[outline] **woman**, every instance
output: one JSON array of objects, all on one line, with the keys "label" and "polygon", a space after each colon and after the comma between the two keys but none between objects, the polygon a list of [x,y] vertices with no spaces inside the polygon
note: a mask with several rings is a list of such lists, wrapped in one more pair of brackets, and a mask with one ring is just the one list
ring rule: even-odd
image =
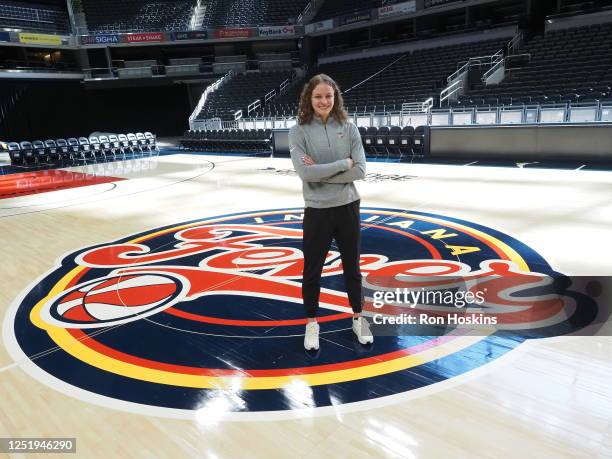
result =
[{"label": "woman", "polygon": [[348,120],[338,85],[328,75],[320,74],[313,77],[304,87],[299,102],[298,122],[289,132],[290,155],[295,169],[302,180],[305,206],[303,225],[303,242],[304,264],[302,294],[307,318],[304,345],[307,350],[319,349],[319,326],[316,319],[320,290],[321,274],[332,240],[335,239],[340,252],[346,289],[353,312],[352,328],[360,343],[365,344],[374,342],[367,320],[361,317],[362,305],[361,273],[359,268],[360,246],[360,198],[353,182],[365,177],[365,155],[357,127]]}]

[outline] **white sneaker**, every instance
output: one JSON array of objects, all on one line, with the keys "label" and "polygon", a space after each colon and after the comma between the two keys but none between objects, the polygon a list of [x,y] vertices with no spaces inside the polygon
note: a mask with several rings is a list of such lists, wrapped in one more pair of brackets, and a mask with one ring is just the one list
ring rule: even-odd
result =
[{"label": "white sneaker", "polygon": [[352,327],[353,331],[361,344],[369,344],[373,343],[373,336],[371,331],[369,325],[368,321],[362,317],[357,318],[352,320]]},{"label": "white sneaker", "polygon": [[304,346],[306,350],[319,350],[319,324],[316,322],[311,322],[309,321],[306,326],[305,331]]}]

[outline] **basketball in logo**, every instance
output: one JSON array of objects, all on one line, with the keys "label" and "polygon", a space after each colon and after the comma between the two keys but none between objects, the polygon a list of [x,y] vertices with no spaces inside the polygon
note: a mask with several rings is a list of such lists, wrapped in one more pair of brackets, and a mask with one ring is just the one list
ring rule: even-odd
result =
[{"label": "basketball in logo", "polygon": [[[481,307],[480,317],[495,312],[502,325],[474,333],[469,328],[451,327],[441,333],[424,332],[377,336],[372,346],[360,346],[351,332],[351,312],[345,291],[340,255],[333,245],[323,267],[319,317],[322,342],[318,355],[303,351],[305,319],[301,295],[303,209],[266,210],[213,217],[159,228],[68,254],[16,300],[4,320],[5,343],[14,360],[28,362],[23,366],[31,376],[58,390],[85,401],[127,411],[180,418],[220,416],[224,419],[259,419],[263,416],[278,418],[309,413],[390,403],[398,397],[412,397],[482,366],[517,348],[523,340],[567,333],[587,325],[596,311],[591,303],[577,295],[566,298],[567,308],[545,298],[537,310],[529,290],[555,271],[538,253],[510,236],[481,225],[441,215],[393,209],[362,208],[362,252],[360,260],[365,295],[364,314],[374,320],[377,313],[394,314],[399,306],[376,305],[377,293],[390,293],[410,282],[426,291],[422,277],[441,274],[461,277],[466,283],[485,282],[496,301]],[[429,311],[438,317],[456,309],[457,304],[434,304]],[[495,278],[507,273],[512,285],[501,285]]]},{"label": "basketball in logo", "polygon": [[169,276],[155,274],[119,276],[95,280],[85,284],[81,284],[60,294],[45,311],[45,319],[50,323],[55,323],[60,326],[78,328],[95,328],[124,323],[151,315],[168,306],[175,300],[183,287]]}]

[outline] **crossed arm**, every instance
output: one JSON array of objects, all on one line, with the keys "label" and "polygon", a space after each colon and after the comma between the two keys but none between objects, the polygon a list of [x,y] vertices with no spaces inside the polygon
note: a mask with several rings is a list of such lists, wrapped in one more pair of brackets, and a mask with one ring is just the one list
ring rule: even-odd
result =
[{"label": "crossed arm", "polygon": [[316,164],[309,155],[306,155],[303,138],[297,135],[290,139],[290,149],[291,157],[295,170],[303,181],[325,183],[348,183],[365,178],[365,155],[358,130],[354,125],[351,125],[351,157],[326,164]]}]

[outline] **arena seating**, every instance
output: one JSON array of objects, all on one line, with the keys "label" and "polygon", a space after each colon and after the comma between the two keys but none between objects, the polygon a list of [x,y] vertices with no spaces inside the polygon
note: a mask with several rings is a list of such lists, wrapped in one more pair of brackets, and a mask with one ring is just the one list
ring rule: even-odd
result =
[{"label": "arena seating", "polygon": [[457,2],[463,0],[425,0],[424,3],[424,8],[430,8],[448,4],[449,3]]},{"label": "arena seating", "polygon": [[520,68],[509,70],[506,77],[500,84],[487,86],[478,83],[466,94],[460,97],[456,105],[508,105],[541,103],[592,102],[612,97],[612,23],[551,32],[531,39],[520,52],[531,55],[530,62]]},{"label": "arena seating", "polygon": [[[400,110],[403,102],[421,102],[431,97],[437,100],[441,89],[446,85],[446,78],[457,69],[457,64],[472,57],[490,55],[503,48],[508,40],[500,39],[416,51],[411,54],[399,54],[375,57],[321,65],[310,72],[302,81],[295,84],[285,93],[272,99],[266,106],[257,111],[257,116],[296,115],[299,95],[304,84],[315,73],[327,73],[338,82],[342,89],[345,104],[350,111],[383,111]],[[387,66],[389,67],[363,84],[359,84]]]},{"label": "arena seating", "polygon": [[231,0],[208,0],[206,4],[206,13],[203,20],[203,26],[245,26],[282,25],[295,23],[295,19],[303,10],[310,0],[243,0],[239,2]]},{"label": "arena seating", "polygon": [[239,110],[243,110],[243,117],[247,116],[247,106],[258,99],[264,100],[265,95],[273,89],[277,89],[282,82],[292,77],[292,71],[284,71],[282,72],[257,72],[238,74],[231,79],[216,91],[211,93],[204,106],[196,118],[197,120],[218,117],[224,120],[234,120],[234,113]]},{"label": "arena seating", "polygon": [[20,2],[8,0],[0,0],[0,28],[9,28],[42,33],[59,34],[70,34],[70,24],[65,2],[60,2],[56,4],[51,2],[43,5],[35,2]]},{"label": "arena seating", "polygon": [[81,0],[90,33],[136,32],[157,31],[179,31],[188,30],[189,24],[195,4],[195,0],[158,0],[154,1],[134,0],[109,0],[102,2],[95,0]]},{"label": "arena seating", "polygon": [[156,152],[157,148],[155,135],[149,132],[144,133],[130,133],[126,136],[120,133],[119,137],[124,136],[129,140],[125,144],[113,143],[109,141],[109,137],[117,137],[112,135],[108,136],[97,136],[62,139],[34,140],[35,141],[8,142],[7,148],[12,165],[32,166],[47,165],[60,165],[65,166],[81,162],[117,159],[126,159]]},{"label": "arena seating", "polygon": [[608,6],[612,6],[612,0],[591,0],[587,1],[583,0],[563,0],[560,5],[560,13],[570,14],[575,13],[585,12],[595,10],[604,7]]},{"label": "arena seating", "polygon": [[316,14],[314,21],[316,21],[339,16],[362,10],[367,10],[380,7],[382,6],[382,0],[326,0]]},{"label": "arena seating", "polygon": [[[367,159],[401,161],[415,161],[421,158],[424,152],[424,127],[418,127],[416,130],[410,126],[403,127],[393,126],[387,127],[379,127],[359,128],[361,139]],[[194,130],[187,130],[180,142],[183,148],[194,151],[257,153],[265,153],[271,151],[271,129],[253,129],[239,130],[233,129],[211,130],[206,131]]]},{"label": "arena seating", "polygon": [[230,130],[216,130],[202,131],[190,130],[186,131],[181,141],[181,145],[187,149],[199,151],[234,152],[269,152],[271,148],[271,135],[272,133],[270,129],[262,129],[238,130],[232,129]]}]

